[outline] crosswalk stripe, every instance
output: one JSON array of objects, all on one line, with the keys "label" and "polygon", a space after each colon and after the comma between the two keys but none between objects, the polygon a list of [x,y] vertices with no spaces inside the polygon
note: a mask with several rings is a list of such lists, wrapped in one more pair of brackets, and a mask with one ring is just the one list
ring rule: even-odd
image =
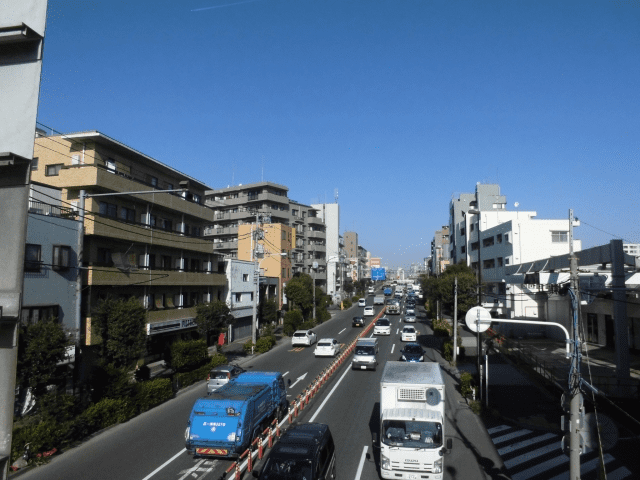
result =
[{"label": "crosswalk stripe", "polygon": [[560,442],[551,444],[533,451],[527,452],[512,459],[505,461],[504,464],[507,468],[511,468],[547,454],[555,451],[556,452],[561,455],[564,459],[568,460],[568,457],[564,456],[561,451],[560,446]]},{"label": "crosswalk stripe", "polygon": [[[600,461],[598,457],[593,459],[588,461],[581,464],[580,472],[582,476],[583,475],[594,470],[598,467]],[[566,480],[568,472],[565,472],[554,477],[549,480]],[[611,461],[616,459],[609,454],[604,454],[603,458],[605,465]]]},{"label": "crosswalk stripe", "polygon": [[[550,460],[534,466],[528,469],[511,475],[512,480],[527,480],[538,474],[560,465],[564,463],[568,463],[569,461],[568,457],[563,454],[559,452],[558,456]],[[561,449],[557,445],[558,451]],[[566,472],[564,478],[567,478]]]},{"label": "crosswalk stripe", "polygon": [[529,430],[524,429],[526,430],[520,430],[498,437],[494,438],[493,441],[494,444],[498,444],[511,439],[526,435],[532,433],[531,429]]},{"label": "crosswalk stripe", "polygon": [[527,447],[543,441],[557,437],[557,435],[551,433],[547,433],[524,441],[522,441],[497,450],[499,455],[504,455],[515,451],[519,449]]},{"label": "crosswalk stripe", "polygon": [[632,476],[632,472],[627,469],[627,468],[623,466],[610,473],[607,473],[607,480],[622,480],[628,478]]},{"label": "crosswalk stripe", "polygon": [[491,428],[487,430],[490,435],[495,434],[493,433],[498,433],[502,431],[507,430],[512,428],[511,426],[503,425],[500,426]]}]

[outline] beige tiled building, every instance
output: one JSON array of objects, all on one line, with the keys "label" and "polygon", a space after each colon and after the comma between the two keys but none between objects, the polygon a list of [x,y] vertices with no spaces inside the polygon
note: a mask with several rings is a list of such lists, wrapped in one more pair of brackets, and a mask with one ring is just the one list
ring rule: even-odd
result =
[{"label": "beige tiled building", "polygon": [[[31,180],[62,189],[62,204],[79,210],[82,190],[89,196],[85,198],[84,242],[82,256],[83,268],[82,324],[87,345],[95,341],[91,328],[91,311],[99,300],[108,296],[138,298],[147,309],[147,331],[151,339],[152,349],[159,349],[168,335],[187,333],[194,330],[195,304],[224,298],[226,281],[222,260],[210,237],[204,237],[204,228],[213,222],[214,212],[203,204],[204,192],[209,189],[205,184],[97,131],[87,131],[73,134],[36,137]],[[169,193],[133,193],[177,189],[183,181],[188,181],[188,190]]]}]

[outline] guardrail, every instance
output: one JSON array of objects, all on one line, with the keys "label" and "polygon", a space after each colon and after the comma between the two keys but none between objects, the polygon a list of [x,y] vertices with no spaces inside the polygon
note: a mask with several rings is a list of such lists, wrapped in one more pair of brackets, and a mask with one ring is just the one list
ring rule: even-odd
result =
[{"label": "guardrail", "polygon": [[249,448],[239,456],[237,460],[230,465],[225,472],[228,480],[241,480],[243,471],[252,471],[255,458],[262,461],[265,451],[264,445],[267,444],[267,448],[271,448],[277,441],[281,435],[281,429],[287,421],[290,426],[309,403],[331,377],[347,359],[354,349],[358,339],[366,335],[385,312],[386,307],[383,307],[370,324],[359,333],[330,365],[321,372],[290,404],[287,414],[281,419],[275,418],[266,429],[251,442]]}]

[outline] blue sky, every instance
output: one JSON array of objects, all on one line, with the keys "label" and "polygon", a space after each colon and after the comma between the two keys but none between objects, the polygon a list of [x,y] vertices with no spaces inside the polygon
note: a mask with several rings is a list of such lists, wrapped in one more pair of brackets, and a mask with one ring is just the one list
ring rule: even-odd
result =
[{"label": "blue sky", "polygon": [[570,207],[583,224],[574,232],[587,248],[617,238],[640,243],[640,7],[636,1],[560,1],[294,0],[49,1],[38,121],[62,133],[96,129],[215,188],[266,180],[289,186],[289,197],[303,203],[332,202],[337,188],[341,210],[341,231],[357,230],[361,244],[388,265],[405,265],[428,256],[433,232],[448,223],[448,204],[453,195],[474,191],[476,183],[499,183],[511,209],[538,211],[538,218],[567,218]]}]

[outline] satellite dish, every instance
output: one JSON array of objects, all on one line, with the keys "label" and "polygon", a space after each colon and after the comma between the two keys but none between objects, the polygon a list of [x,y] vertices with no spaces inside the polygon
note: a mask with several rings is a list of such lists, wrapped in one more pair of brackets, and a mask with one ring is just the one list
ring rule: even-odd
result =
[{"label": "satellite dish", "polygon": [[428,388],[426,392],[426,402],[431,406],[436,406],[440,403],[440,399],[441,399],[440,393],[437,389],[432,387],[433,388]]},{"label": "satellite dish", "polygon": [[516,208],[519,206],[519,202],[515,202],[514,205],[515,209]]},{"label": "satellite dish", "polygon": [[492,318],[488,310],[482,307],[472,307],[467,313],[465,317],[465,322],[468,328],[474,333],[481,333],[485,331],[490,327]]}]

